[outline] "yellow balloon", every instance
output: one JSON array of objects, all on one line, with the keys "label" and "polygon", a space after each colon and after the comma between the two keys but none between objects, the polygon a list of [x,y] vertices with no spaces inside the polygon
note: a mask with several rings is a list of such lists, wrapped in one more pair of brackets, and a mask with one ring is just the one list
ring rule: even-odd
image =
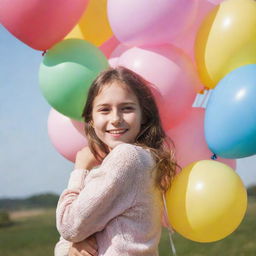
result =
[{"label": "yellow balloon", "polygon": [[227,74],[234,69],[244,65],[256,63],[256,1],[252,0],[228,0],[223,2],[212,11],[206,18],[198,32],[195,47],[196,62],[197,62],[199,74],[204,85],[208,88],[214,88],[219,81]]},{"label": "yellow balloon", "polygon": [[240,178],[232,168],[220,162],[211,160],[202,160],[191,164],[186,167],[175,177],[171,187],[166,194],[166,200],[169,222],[176,231],[183,236],[191,240],[199,242],[212,242],[222,239],[232,233],[240,224],[245,214],[247,206],[247,192]]},{"label": "yellow balloon", "polygon": [[98,46],[102,45],[105,41],[109,39],[113,34],[108,21],[107,12],[107,0],[90,0],[87,8],[85,12],[74,29],[65,37],[65,39],[72,38],[76,38],[83,39],[89,41],[95,45]]},{"label": "yellow balloon", "polygon": [[80,25],[76,25],[69,33],[65,38],[66,39],[83,39],[84,41],[84,37],[79,26]]}]

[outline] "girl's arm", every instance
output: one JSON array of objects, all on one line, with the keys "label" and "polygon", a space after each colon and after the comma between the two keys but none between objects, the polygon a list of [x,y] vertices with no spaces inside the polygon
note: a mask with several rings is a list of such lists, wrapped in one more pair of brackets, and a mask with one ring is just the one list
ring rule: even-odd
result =
[{"label": "girl's arm", "polygon": [[[93,171],[88,178],[83,189],[82,180],[86,174],[86,170],[75,170],[72,172],[68,187],[61,195],[57,208],[57,228],[61,235],[67,240],[74,242],[80,242],[96,232],[103,230],[107,223],[115,217],[121,214],[127,209],[133,205],[139,184],[142,178],[143,170],[152,167],[153,161],[151,154],[142,148],[129,144],[124,143],[117,146],[108,154],[98,169]],[[81,177],[79,183],[76,177]]]}]

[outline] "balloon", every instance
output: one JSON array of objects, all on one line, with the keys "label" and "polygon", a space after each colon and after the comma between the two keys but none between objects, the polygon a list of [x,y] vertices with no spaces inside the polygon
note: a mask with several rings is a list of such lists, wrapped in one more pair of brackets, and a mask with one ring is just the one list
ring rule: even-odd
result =
[{"label": "balloon", "polygon": [[67,39],[57,44],[45,54],[39,70],[39,83],[44,96],[51,106],[61,113],[73,119],[82,120],[82,117],[81,117],[86,100],[88,90],[92,82],[101,71],[108,67],[107,59],[105,57],[98,48],[86,41],[78,39]]},{"label": "balloon", "polygon": [[83,135],[79,132],[75,126],[84,128],[84,123],[79,122],[72,120],[53,109],[51,109],[49,114],[48,121],[48,133],[51,141],[54,146],[59,153],[67,159],[75,163],[76,153],[87,145],[87,140],[84,133]]},{"label": "balloon", "polygon": [[139,0],[141,1],[133,0],[108,0],[108,16],[110,24],[114,34],[120,42],[133,46],[152,45],[156,45],[170,42],[170,40],[185,32],[193,22],[196,15],[198,1],[184,0],[163,0],[159,1],[153,0]]},{"label": "balloon", "polygon": [[88,6],[88,7],[79,21],[75,28],[67,35],[66,39],[74,38],[83,39],[88,41],[97,46],[102,45],[105,41],[110,39],[113,34],[108,21],[107,14],[107,0],[90,0]]},{"label": "balloon", "polygon": [[244,65],[256,63],[256,2],[252,0],[229,0],[223,2],[210,13],[202,25],[198,33],[195,46],[196,56],[199,74],[206,87],[210,88],[214,88],[221,78],[236,68]]},{"label": "balloon", "polygon": [[117,39],[114,36],[112,37],[101,45],[99,48],[104,54],[107,57],[105,58],[109,58],[111,54],[117,46],[119,43]]},{"label": "balloon", "polygon": [[[206,142],[204,134],[204,124],[205,110],[202,108],[191,108],[189,114],[178,124],[169,130],[167,133],[174,143],[177,163],[183,168],[192,162],[202,160],[210,160],[213,154],[209,149]],[[217,160],[224,163],[228,165],[234,169],[236,169],[236,161],[232,159],[225,159],[218,157]]]},{"label": "balloon", "polygon": [[208,0],[209,2],[214,4],[217,5],[224,1],[225,0]]},{"label": "balloon", "polygon": [[166,194],[166,198],[169,221],[174,230],[186,238],[198,242],[213,242],[224,238],[233,232],[240,224],[245,214],[247,205],[247,192],[239,176],[231,168],[224,164],[213,160],[202,160],[191,164],[186,167],[178,174],[174,178],[172,185]]},{"label": "balloon", "polygon": [[111,67],[115,68],[118,64],[119,58],[124,52],[131,48],[133,47],[131,47],[123,44],[119,44],[113,51],[110,56],[108,60]]},{"label": "balloon", "polygon": [[80,28],[79,25],[76,25],[68,34],[64,39],[80,39],[84,40],[84,37]]},{"label": "balloon", "polygon": [[117,67],[117,63],[118,59],[116,58],[111,58],[113,59],[109,59],[109,63],[110,67],[114,68]]},{"label": "balloon", "polygon": [[223,78],[213,91],[209,99],[206,110],[205,121],[205,134],[207,143],[210,149],[217,155],[226,158],[240,158],[250,156],[256,154],[256,106],[255,102],[256,88],[256,64],[251,64],[239,68],[233,71]]},{"label": "balloon", "polygon": [[0,17],[0,23],[6,27],[13,35],[31,47],[38,50],[45,50],[50,48],[65,37],[78,21],[86,7],[89,0],[74,0],[70,1],[54,0],[11,0],[11,4],[9,0],[1,0]]},{"label": "balloon", "polygon": [[120,57],[118,61],[118,65],[124,66],[134,71],[139,74],[154,85],[158,89],[161,96],[160,98],[155,95],[163,124],[166,130],[167,129],[171,128],[183,118],[184,118],[189,109],[190,109],[196,95],[196,88],[199,83],[194,67],[190,59],[180,50],[170,45],[163,45],[155,47],[134,47],[124,52]]},{"label": "balloon", "polygon": [[191,25],[190,29],[185,34],[178,37],[173,40],[172,40],[171,44],[181,49],[187,54],[190,56],[193,61],[195,61],[194,58],[194,47],[196,36],[200,26],[201,26],[202,22],[205,18],[215,6],[214,4],[207,1],[198,1],[198,9],[197,14],[195,20]]}]

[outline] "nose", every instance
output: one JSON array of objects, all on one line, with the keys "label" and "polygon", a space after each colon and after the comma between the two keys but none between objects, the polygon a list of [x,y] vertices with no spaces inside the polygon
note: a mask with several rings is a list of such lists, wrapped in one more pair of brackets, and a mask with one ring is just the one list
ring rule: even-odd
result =
[{"label": "nose", "polygon": [[120,125],[118,124],[122,123],[123,119],[122,114],[118,111],[113,111],[111,117],[111,124],[114,125]]}]

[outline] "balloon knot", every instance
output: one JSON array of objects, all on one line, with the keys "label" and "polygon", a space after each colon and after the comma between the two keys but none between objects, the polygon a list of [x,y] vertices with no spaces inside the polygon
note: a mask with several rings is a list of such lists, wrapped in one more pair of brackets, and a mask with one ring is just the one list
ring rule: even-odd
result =
[{"label": "balloon knot", "polygon": [[216,160],[217,159],[217,155],[215,154],[214,153],[211,157],[212,160]]},{"label": "balloon knot", "polygon": [[42,53],[42,57],[43,56],[46,54],[46,50],[45,49]]},{"label": "balloon knot", "polygon": [[210,89],[204,86],[201,90],[200,89],[198,93],[200,94],[204,94],[206,90],[207,91]]}]

